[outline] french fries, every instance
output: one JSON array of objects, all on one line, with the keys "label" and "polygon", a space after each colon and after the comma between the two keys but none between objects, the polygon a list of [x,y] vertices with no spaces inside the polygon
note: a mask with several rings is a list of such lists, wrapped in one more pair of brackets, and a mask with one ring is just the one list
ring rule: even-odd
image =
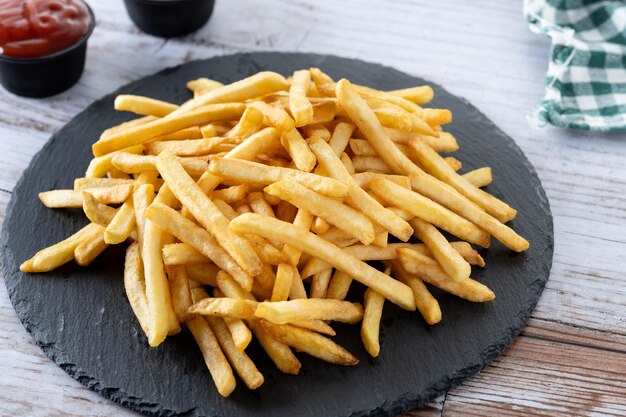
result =
[{"label": "french fries", "polygon": [[[417,310],[430,326],[442,321],[442,312],[428,285],[473,302],[488,302],[496,295],[484,285],[470,278],[472,266],[485,267],[485,260],[470,244],[488,247],[492,236],[516,252],[528,249],[529,243],[505,224],[517,211],[480,188],[494,181],[489,166],[462,174],[463,162],[452,156],[440,156],[460,148],[456,138],[441,126],[453,122],[450,110],[420,106],[433,100],[434,91],[428,85],[383,92],[342,79],[337,82],[317,67],[295,71],[289,79],[275,72],[262,72],[226,85],[203,77],[186,83],[195,98],[179,105],[136,95],[119,95],[114,108],[144,116],[106,129],[92,147],[94,156],[85,173],[68,188],[41,192],[38,198],[49,208],[81,208],[90,223],[66,239],[40,251],[19,266],[24,273],[47,272],[73,260],[79,265],[88,265],[109,246],[128,241],[124,266],[124,288],[131,307],[150,346],[157,346],[186,325],[196,341],[219,394],[229,396],[236,387],[233,369],[250,390],[263,385],[264,377],[246,351],[254,336],[280,372],[298,374],[302,365],[293,350],[339,365],[356,365],[359,359],[330,339],[336,334],[334,323],[360,324],[363,346],[372,358],[380,355],[380,322],[385,299],[408,311]],[[462,241],[448,241],[443,231]]]}]

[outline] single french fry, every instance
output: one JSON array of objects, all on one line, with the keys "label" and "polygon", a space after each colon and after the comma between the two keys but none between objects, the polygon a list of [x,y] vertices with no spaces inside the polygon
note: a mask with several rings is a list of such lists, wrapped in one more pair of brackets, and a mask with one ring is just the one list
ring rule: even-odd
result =
[{"label": "single french fry", "polygon": [[112,135],[93,144],[92,149],[94,156],[100,156],[134,145],[141,144],[155,140],[161,135],[172,133],[185,128],[206,124],[213,121],[220,120],[231,120],[240,117],[245,109],[245,105],[240,103],[228,103],[226,104],[212,104],[182,113],[173,112],[166,117],[149,122]]},{"label": "single french fry", "polygon": [[254,319],[258,303],[255,301],[247,300],[239,298],[231,298],[224,297],[220,298],[206,298],[196,303],[189,307],[188,312],[192,314],[198,314],[212,316],[229,317],[243,319]]},{"label": "single french fry", "polygon": [[225,142],[225,138],[215,137],[203,139],[194,139],[175,141],[158,141],[146,143],[145,147],[150,154],[157,155],[166,149],[168,150],[177,156],[190,156],[207,155],[216,152],[218,147]]},{"label": "single french fry", "polygon": [[65,190],[61,189],[44,192],[39,193],[39,198],[46,207],[51,208],[83,208],[83,200],[82,193],[87,192],[93,196],[96,201],[105,204],[118,204],[123,203],[130,194],[133,188],[131,184],[121,184],[116,186],[95,188],[91,188],[80,190]]},{"label": "single french fry", "polygon": [[410,114],[404,111],[389,107],[383,107],[374,109],[374,113],[383,126],[394,128],[406,131],[412,131],[414,126],[413,119]]},{"label": "single french fry", "polygon": [[187,273],[189,279],[200,283],[203,285],[216,286],[216,276],[221,270],[218,266],[212,263],[204,263],[200,264],[186,264],[185,266]]},{"label": "single french fry", "polygon": [[285,301],[288,299],[291,289],[292,285],[292,281],[294,277],[294,269],[290,264],[282,263],[278,265],[274,287],[272,292],[271,301]]},{"label": "single french fry", "polygon": [[447,132],[439,132],[437,136],[424,135],[413,132],[408,132],[385,127],[384,130],[392,141],[398,145],[408,145],[408,143],[416,138],[426,143],[437,152],[444,153],[453,152],[459,149],[459,146],[454,136]]},{"label": "single french fry", "polygon": [[491,169],[490,167],[483,167],[471,171],[466,173],[462,175],[464,179],[476,187],[483,187],[488,185],[493,181]]},{"label": "single french fry", "polygon": [[145,117],[136,118],[116,125],[104,130],[100,135],[99,140],[103,140],[115,134],[129,129],[133,127],[141,125],[158,119],[158,117],[152,116],[143,116]]},{"label": "single french fry", "polygon": [[460,281],[456,281],[450,278],[441,268],[437,263],[433,264],[431,258],[426,257],[418,252],[407,249],[398,249],[399,260],[406,271],[417,276],[430,284],[450,293],[473,302],[484,302],[493,300],[495,297],[494,293],[486,286],[470,278]]},{"label": "single french fry", "polygon": [[296,167],[300,170],[306,172],[312,171],[316,163],[315,157],[308,147],[306,142],[302,137],[300,133],[297,129],[294,128],[288,131],[285,131],[282,135],[281,143],[290,155]]},{"label": "single french fry", "polygon": [[444,158],[443,159],[448,166],[455,171],[459,171],[462,167],[462,162],[457,159],[453,157],[449,156]]},{"label": "single french fry", "polygon": [[121,152],[135,154],[140,154],[144,149],[144,145],[135,145],[104,155],[105,156],[96,157],[91,160],[85,173],[85,177],[90,178],[95,178],[104,176],[105,174],[113,169],[112,160],[116,154]]},{"label": "single french fry", "polygon": [[289,106],[297,127],[305,126],[311,123],[313,119],[313,107],[307,96],[307,91],[308,91],[311,78],[310,72],[307,69],[293,72],[292,82],[289,91]]},{"label": "single french fry", "polygon": [[344,272],[337,270],[334,274],[329,284],[326,296],[327,299],[333,299],[343,301],[347,295],[351,284],[353,280],[351,276]]},{"label": "single french fry", "polygon": [[82,178],[76,178],[74,181],[74,190],[83,190],[93,188],[97,188],[108,187],[126,184],[133,184],[134,180],[130,179],[110,178],[101,178],[86,177]]},{"label": "single french fry", "polygon": [[195,317],[186,323],[201,351],[203,355],[205,362],[220,395],[227,397],[231,394],[237,384],[231,368],[219,345],[214,333],[204,317]]},{"label": "single french fry", "polygon": [[276,167],[271,167],[258,163],[236,159],[224,158],[217,157],[212,159],[207,170],[212,174],[226,179],[238,181],[242,183],[252,183],[269,185],[282,180],[291,180],[299,183],[314,191],[318,192],[330,197],[345,197],[348,191],[348,187],[344,184],[336,180],[309,173],[297,171],[292,169]]},{"label": "single french fry", "polygon": [[[211,123],[208,124],[200,128],[202,138],[207,139],[219,137],[216,127]],[[244,113],[245,115],[245,110]]]},{"label": "single french fry", "polygon": [[357,323],[363,318],[363,309],[360,304],[328,299],[318,299],[312,298],[275,302],[263,302],[258,304],[255,314],[258,318],[262,318],[277,324],[285,324],[308,320],[329,320],[347,323]]},{"label": "single french fry", "polygon": [[179,106],[171,103],[142,96],[132,95],[126,95],[122,94],[115,97],[114,106],[115,110],[122,111],[127,111],[142,115],[161,117],[163,117],[175,111]]},{"label": "single french fry", "polygon": [[[243,320],[227,317],[223,317],[224,322],[228,328],[236,348],[240,351],[244,351],[251,341],[252,339],[252,333],[248,327]],[[224,295],[218,287],[213,290],[215,297],[224,297]],[[193,301],[199,301],[198,299]]]},{"label": "single french fry", "polygon": [[244,79],[223,86],[210,91],[195,98],[182,105],[174,114],[185,114],[199,107],[209,104],[218,103],[241,102],[251,98],[258,97],[278,91],[285,90],[288,84],[284,77],[274,72],[260,72]]},{"label": "single french fry", "polygon": [[251,244],[244,238],[233,233],[228,230],[228,220],[193,180],[187,175],[182,167],[171,153],[164,151],[157,158],[156,164],[160,174],[165,180],[176,197],[193,215],[220,243],[233,259],[250,275],[257,275],[261,272],[262,264]]},{"label": "single french fry", "polygon": [[237,373],[249,389],[255,389],[262,385],[264,381],[264,377],[258,370],[253,362],[243,351],[238,349],[230,332],[223,319],[218,317],[207,317],[206,320],[213,331],[223,351],[228,358],[231,364],[235,369]]},{"label": "single french fry", "polygon": [[320,94],[327,96],[334,96],[335,83],[331,77],[326,74],[318,68],[312,67],[310,70],[311,76]]},{"label": "single french fry", "polygon": [[218,190],[213,191],[209,194],[211,199],[219,199],[227,203],[233,203],[244,199],[247,195],[250,188],[248,184],[242,184]]},{"label": "single french fry", "polygon": [[422,117],[428,124],[432,126],[436,126],[451,123],[452,121],[452,113],[447,109],[443,109],[425,108],[423,110]]},{"label": "single french fry", "polygon": [[[309,212],[305,210],[299,209],[297,214],[293,222],[294,225],[308,231],[312,224],[314,216]],[[297,266],[299,262],[302,253],[300,249],[291,245],[283,245],[283,252],[289,264],[293,266]],[[293,294],[293,285],[292,287],[292,296]],[[295,290],[297,292],[299,288]]]},{"label": "single french fry", "polygon": [[351,159],[356,173],[369,172],[374,172],[384,174],[393,174],[394,172],[381,158],[373,156],[355,156]]},{"label": "single french fry", "polygon": [[349,123],[341,122],[336,125],[332,135],[328,143],[338,157],[343,153],[347,146],[350,140],[350,138],[355,129],[355,126]]},{"label": "single french fry", "polygon": [[[331,122],[334,120],[337,114],[337,106],[335,100],[328,100],[315,103],[310,95],[309,98],[313,105],[313,118],[311,121],[312,124],[323,124]],[[311,83],[312,87],[316,84]]]},{"label": "single french fry", "polygon": [[316,217],[313,222],[310,228],[311,231],[319,235],[326,233],[330,228],[331,227],[329,223],[327,221],[320,217]]},{"label": "single french fry", "polygon": [[[114,166],[124,172],[138,174],[147,171],[155,171],[157,170],[156,166],[157,156],[153,155],[137,155],[125,153],[118,153],[113,158],[112,162]],[[188,174],[197,177],[201,176],[206,171],[206,167],[208,156],[200,156],[198,157],[189,157],[185,158],[181,157],[178,160]]]},{"label": "single french fry", "polygon": [[137,230],[137,241],[142,248],[145,229],[145,220],[146,222],[145,211],[147,208],[153,201],[155,197],[154,190],[154,186],[151,184],[144,184],[135,189],[132,196],[135,214],[135,218]]},{"label": "single french fry", "polygon": [[184,266],[168,266],[166,267],[172,300],[173,308],[178,321],[183,322],[187,321],[190,317],[188,313],[188,310],[192,303],[189,281],[186,270]]},{"label": "single french fry", "polygon": [[117,244],[122,242],[132,235],[136,224],[135,215],[135,211],[133,203],[133,199],[129,197],[117,211],[115,215],[107,226],[104,232],[104,241],[108,244]]},{"label": "single french fry", "polygon": [[422,167],[429,173],[448,184],[482,208],[488,213],[500,221],[504,223],[515,217],[517,211],[505,203],[480,189],[474,186],[453,170],[432,148],[418,140],[414,140],[409,143],[409,147],[412,154],[419,162]]},{"label": "single french fry", "polygon": [[406,210],[425,221],[435,225],[460,238],[484,247],[488,246],[489,238],[488,234],[469,221],[431,200],[415,192],[407,190],[385,179],[377,178],[370,181],[369,186],[372,190],[382,198],[387,200],[396,206]]},{"label": "single french fry", "polygon": [[162,250],[164,263],[166,265],[177,265],[198,264],[208,263],[210,260],[196,249],[192,246],[185,243],[175,243],[163,246]]},{"label": "single french fry", "polygon": [[244,139],[261,130],[263,126],[263,113],[252,107],[247,107],[239,121],[231,130],[227,132],[226,137],[234,139],[238,143],[244,140]]},{"label": "single french fry", "polygon": [[316,333],[293,326],[289,325],[276,325],[266,321],[261,321],[261,324],[268,332],[282,341],[298,350],[328,362],[340,365],[356,365],[359,360],[346,350],[329,339]]},{"label": "single french fry", "polygon": [[193,80],[188,81],[186,85],[188,89],[194,93],[194,97],[200,95],[224,86],[223,84],[217,81],[203,77]]},{"label": "single french fry", "polygon": [[87,238],[76,247],[74,251],[74,257],[78,265],[83,266],[87,266],[109,246],[104,240],[104,228],[100,227],[99,231]]},{"label": "single french fry", "polygon": [[145,285],[143,269],[140,252],[140,248],[139,243],[135,242],[127,247],[124,266],[124,285],[127,298],[132,309],[145,335],[149,336],[149,313],[145,290]]},{"label": "single french fry", "polygon": [[174,141],[187,140],[198,139],[203,138],[202,132],[198,126],[193,126],[178,130],[173,132],[157,136],[150,141],[157,141],[161,142],[166,141]]},{"label": "single french fry", "polygon": [[380,351],[379,336],[379,328],[385,298],[370,288],[368,288],[365,293],[364,298],[364,308],[361,329],[361,337],[365,347],[369,354],[373,357],[377,357]]},{"label": "single french fry", "polygon": [[23,263],[20,267],[21,272],[46,272],[54,269],[74,259],[74,252],[77,246],[87,239],[101,230],[101,226],[93,223],[90,223],[66,239],[39,251],[29,260]]},{"label": "single french fry", "polygon": [[293,275],[291,283],[291,287],[289,295],[289,299],[304,299],[308,298],[302,279],[299,273],[297,268],[293,268]]},{"label": "single french fry", "polygon": [[247,213],[231,221],[229,228],[238,233],[254,233],[266,237],[270,237],[299,248],[303,251],[320,258],[335,268],[351,274],[358,281],[372,288],[394,303],[407,310],[415,310],[415,305],[410,289],[404,285],[350,255],[345,253],[338,247],[311,233],[291,224],[275,219],[267,218],[257,214]]},{"label": "single french fry", "polygon": [[252,285],[252,279],[230,255],[222,248],[211,234],[191,221],[185,218],[179,213],[172,209],[162,204],[153,203],[146,211],[146,217],[158,224],[161,228],[179,239],[179,240],[192,246],[222,269],[228,272],[246,289],[250,289]]},{"label": "single french fry", "polygon": [[316,320],[308,320],[296,321],[290,324],[299,328],[313,331],[314,332],[330,336],[335,336],[336,332],[324,321],[315,319]]},{"label": "single french fry", "polygon": [[[150,321],[149,326],[150,331],[148,337],[149,345],[153,347],[157,346],[163,342],[170,331],[175,332],[176,330],[175,326],[170,327],[175,319],[167,278],[162,261],[161,252],[162,231],[157,225],[146,218],[144,229],[141,253],[143,262],[146,287],[146,296],[148,304]],[[178,321],[175,324],[179,326]]]},{"label": "single french fry", "polygon": [[321,217],[338,228],[356,237],[365,244],[370,244],[375,237],[373,225],[369,219],[357,211],[333,199],[314,192],[294,181],[285,180],[273,184],[265,188],[265,192],[278,197],[289,202],[297,207],[308,211],[314,215]]},{"label": "single french fry", "polygon": [[444,271],[454,280],[459,281],[469,278],[471,271],[470,264],[454,249],[443,235],[431,224],[416,217],[409,222],[414,230],[415,236],[425,244]]},{"label": "single french fry", "polygon": [[389,91],[388,90],[387,94],[398,96],[415,103],[419,105],[425,104],[431,101],[434,97],[434,93],[433,89],[429,86],[419,86],[408,88]]},{"label": "single french fry", "polygon": [[412,290],[414,295],[417,308],[427,323],[433,325],[440,322],[442,317],[442,313],[438,302],[437,301],[428,290],[421,279],[408,273],[403,267],[400,261],[395,260],[390,262],[392,264],[394,275],[401,281],[409,286]]},{"label": "single french fry", "polygon": [[330,281],[332,273],[332,268],[326,268],[313,276],[311,281],[310,294],[310,298],[315,298],[319,299],[326,298],[327,291]]},{"label": "single french fry", "polygon": [[105,227],[109,224],[116,214],[117,210],[104,204],[97,202],[93,195],[88,192],[83,192],[82,196],[83,204],[83,210],[86,216],[91,222],[99,225]]}]

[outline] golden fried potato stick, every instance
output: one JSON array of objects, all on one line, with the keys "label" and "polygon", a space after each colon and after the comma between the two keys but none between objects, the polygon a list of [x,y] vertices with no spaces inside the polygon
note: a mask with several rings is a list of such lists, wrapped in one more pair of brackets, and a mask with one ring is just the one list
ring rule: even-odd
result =
[{"label": "golden fried potato stick", "polygon": [[112,135],[93,144],[92,149],[94,156],[101,156],[131,146],[141,144],[155,140],[159,140],[159,136],[169,134],[185,128],[206,124],[214,121],[225,120],[231,120],[239,118],[245,110],[245,105],[241,103],[229,103],[225,104],[215,104],[204,106],[188,112],[182,113],[173,112],[166,117],[149,122]]},{"label": "golden fried potato stick", "polygon": [[166,268],[174,312],[178,321],[183,322],[187,321],[190,317],[188,311],[192,303],[191,291],[189,281],[186,270],[184,266],[166,266]]},{"label": "golden fried potato stick", "polygon": [[417,138],[427,144],[436,151],[442,153],[447,153],[456,151],[459,149],[459,145],[453,135],[447,132],[438,132],[438,136],[423,135],[413,132],[407,132],[396,129],[384,127],[384,131],[393,142],[399,145],[403,144],[406,145],[411,141]]},{"label": "golden fried potato stick", "polygon": [[374,192],[394,205],[408,211],[423,220],[433,224],[462,239],[482,246],[487,247],[489,243],[489,238],[488,234],[469,221],[431,200],[415,192],[406,189],[385,179],[377,178],[370,181],[369,186]]},{"label": "golden fried potato stick", "polygon": [[257,275],[261,272],[262,263],[248,240],[235,234],[228,230],[228,220],[193,180],[187,175],[182,167],[171,153],[164,151],[157,157],[156,164],[159,172],[166,182],[177,199],[188,209],[198,222],[209,231],[240,266],[250,275]]},{"label": "golden fried potato stick", "polygon": [[278,91],[287,90],[288,84],[285,78],[278,73],[265,71],[257,73],[249,77],[215,89],[189,101],[181,106],[173,115],[187,113],[199,107],[209,104],[218,103],[241,102],[253,98],[258,97]]},{"label": "golden fried potato stick", "polygon": [[376,156],[355,156],[352,158],[352,162],[355,172],[356,173],[369,172],[373,172],[383,174],[393,174],[394,172],[390,167],[386,165],[384,161],[380,158]]},{"label": "golden fried potato stick", "polygon": [[267,186],[264,190],[268,194],[273,195],[287,201],[300,209],[306,210],[314,215],[321,217],[329,223],[349,234],[356,237],[364,244],[370,244],[375,237],[374,228],[371,221],[361,213],[333,199],[317,193],[307,188],[295,181],[283,180]]},{"label": "golden fried potato stick", "polygon": [[369,288],[365,291],[364,298],[364,309],[360,335],[364,345],[369,354],[373,357],[377,357],[380,351],[379,334],[379,329],[385,298]]},{"label": "golden fried potato stick", "polygon": [[91,222],[99,225],[105,227],[109,224],[116,214],[118,210],[98,202],[90,193],[85,191],[82,195],[83,205],[83,210],[86,216]]},{"label": "golden fried potato stick", "polygon": [[212,263],[204,263],[202,264],[189,264],[185,266],[189,280],[195,281],[201,284],[216,287],[216,276],[221,270],[218,266]]},{"label": "golden fried potato stick", "polygon": [[164,245],[162,249],[164,264],[173,266],[177,265],[202,264],[211,262],[209,259],[192,246],[185,243],[175,243],[173,244]]},{"label": "golden fried potato stick", "polygon": [[450,293],[473,302],[484,302],[493,300],[495,297],[494,293],[486,286],[470,278],[460,281],[455,281],[448,276],[441,268],[438,264],[432,262],[432,259],[427,257],[416,251],[406,248],[400,248],[398,251],[399,260],[408,273],[413,274],[432,285],[442,289]]},{"label": "golden fried potato stick", "polygon": [[264,376],[259,372],[254,363],[243,351],[238,349],[230,332],[229,329],[225,323],[224,319],[217,317],[207,317],[206,320],[213,331],[224,353],[225,353],[231,364],[235,369],[237,373],[249,389],[256,389],[264,383]]},{"label": "golden fried potato stick", "polygon": [[163,204],[153,203],[146,211],[146,217],[157,224],[164,230],[171,234],[183,242],[192,246],[222,269],[230,273],[244,289],[250,289],[252,285],[252,279],[230,255],[222,248],[211,234],[191,221],[185,218],[179,213]]},{"label": "golden fried potato stick", "polygon": [[134,119],[116,125],[104,130],[101,134],[98,140],[103,140],[113,135],[131,128],[137,126],[156,120],[158,120],[158,117],[152,116],[146,116]]},{"label": "golden fried potato stick", "polygon": [[392,302],[407,310],[415,310],[415,305],[410,288],[404,285],[348,254],[344,253],[341,249],[324,239],[291,224],[275,219],[267,218],[258,214],[246,213],[231,221],[229,228],[237,233],[252,233],[273,238],[297,247],[303,251],[320,258],[339,270],[349,273],[357,280],[367,286],[373,288]]},{"label": "golden fried potato stick", "polygon": [[77,246],[74,251],[74,257],[78,265],[83,266],[87,266],[109,246],[104,240],[104,228],[101,227],[98,232],[90,236]]},{"label": "golden fried potato stick", "polygon": [[351,136],[355,129],[355,127],[352,123],[340,122],[336,126],[330,139],[328,142],[329,146],[332,148],[334,153],[339,156],[343,153],[347,146],[350,140]]},{"label": "golden fried potato stick", "polygon": [[417,308],[427,323],[433,325],[440,322],[442,317],[442,313],[439,304],[426,287],[420,278],[410,274],[404,269],[400,261],[394,260],[389,262],[391,263],[394,275],[401,281],[411,287],[414,295]]},{"label": "golden fried potato stick", "polygon": [[115,155],[122,152],[126,153],[137,154],[141,154],[144,149],[144,145],[135,145],[104,155],[105,156],[96,157],[91,160],[85,173],[85,177],[92,178],[101,177],[105,175],[113,169],[112,160]]},{"label": "golden fried potato stick", "polygon": [[21,272],[46,272],[54,269],[74,259],[74,252],[77,246],[87,239],[101,230],[101,226],[93,223],[90,223],[66,239],[39,251],[30,259],[20,265]]},{"label": "golden fried potato stick", "polygon": [[276,325],[266,321],[261,321],[261,326],[267,330],[268,332],[282,341],[300,351],[301,351],[330,363],[341,365],[356,365],[359,360],[349,352],[329,339],[316,333],[290,325]]},{"label": "golden fried potato stick", "polygon": [[470,277],[471,269],[470,264],[455,250],[444,236],[431,224],[416,217],[409,222],[415,231],[415,236],[423,242],[442,268],[450,277],[456,281],[461,281]]},{"label": "golden fried potato stick", "polygon": [[258,163],[236,159],[215,157],[211,161],[208,168],[208,172],[212,174],[228,180],[238,181],[242,183],[251,183],[269,185],[282,180],[292,180],[297,182],[312,190],[330,197],[345,197],[348,192],[348,186],[336,180],[318,175],[285,168],[268,166]]},{"label": "golden fried potato stick", "polygon": [[514,218],[517,212],[505,203],[489,194],[474,186],[453,170],[443,159],[440,155],[427,145],[418,140],[414,140],[409,143],[409,151],[412,156],[416,158],[421,166],[429,173],[453,187],[460,193],[481,207],[487,212],[500,221],[504,223]]},{"label": "golden fried potato stick", "polygon": [[122,111],[127,111],[142,115],[161,117],[163,117],[178,109],[178,105],[155,99],[142,96],[132,95],[125,95],[124,94],[116,96],[114,103],[115,110]]},{"label": "golden fried potato stick", "polygon": [[383,174],[371,172],[363,172],[361,173],[351,174],[352,178],[357,185],[362,188],[367,188],[370,181],[375,178],[384,178],[405,188],[411,189],[411,184],[409,178],[401,175],[393,175]]},{"label": "golden fried potato stick", "polygon": [[255,311],[257,308],[258,303],[255,301],[238,298],[233,298],[223,297],[221,298],[206,298],[201,300],[189,307],[188,312],[192,314],[198,314],[210,316],[229,317],[241,319],[255,319]]},{"label": "golden fried potato stick", "polygon": [[158,141],[146,143],[145,147],[148,152],[154,155],[157,155],[166,149],[168,150],[177,156],[195,156],[206,155],[214,153],[218,150],[219,145],[223,145],[226,140],[225,138],[217,137],[211,137],[213,138],[199,139],[193,139],[173,141]]},{"label": "golden fried potato stick", "polygon": [[428,124],[432,126],[436,126],[451,123],[452,121],[452,114],[450,110],[446,109],[441,109],[427,108],[423,110],[422,117]]},{"label": "golden fried potato stick", "polygon": [[119,204],[124,202],[131,193],[133,188],[132,184],[122,184],[114,186],[94,188],[90,188],[79,190],[65,190],[61,189],[44,192],[39,193],[39,198],[46,207],[51,208],[83,208],[83,200],[82,193],[87,192],[93,196],[96,201],[105,204]]},{"label": "golden fried potato stick", "polygon": [[186,85],[188,89],[194,93],[194,98],[200,95],[224,86],[222,83],[214,80],[202,77],[197,79],[188,81]]},{"label": "golden fried potato stick", "polygon": [[132,179],[108,178],[97,178],[86,177],[82,178],[76,178],[74,181],[74,190],[83,190],[93,188],[97,188],[108,187],[126,184],[132,184],[136,181]]},{"label": "golden fried potato stick", "polygon": [[332,273],[332,268],[328,268],[321,271],[314,275],[311,281],[310,292],[310,298],[325,298]]},{"label": "golden fried potato stick", "polygon": [[256,309],[255,315],[259,318],[267,320],[275,324],[281,324],[296,323],[300,321],[313,320],[325,320],[336,321],[353,324],[359,322],[363,317],[363,308],[361,304],[329,299],[324,299],[312,298],[310,299],[301,299],[288,301],[270,302],[261,302]]},{"label": "golden fried potato stick", "polygon": [[[223,317],[224,322],[228,328],[236,348],[240,351],[244,351],[251,341],[252,339],[252,333],[248,327],[243,320],[226,317]],[[213,293],[215,297],[224,297],[224,295],[218,288],[214,288]]]},{"label": "golden fried potato stick", "polygon": [[187,327],[188,327],[202,352],[205,362],[220,395],[228,397],[236,387],[236,381],[232,369],[222,351],[215,335],[204,317],[196,317],[186,322]]},{"label": "golden fried potato stick", "polygon": [[145,290],[145,285],[143,269],[140,252],[140,248],[139,243],[135,242],[127,247],[124,266],[124,283],[125,291],[131,307],[145,335],[149,336],[149,313]]},{"label": "golden fried potato stick", "polygon": [[298,127],[305,126],[313,122],[313,106],[307,97],[307,93],[311,79],[310,71],[306,70],[294,71],[289,92],[289,107],[295,121],[295,125]]},{"label": "golden fried potato stick", "polygon": [[226,137],[227,138],[235,139],[236,143],[240,143],[245,139],[261,130],[263,127],[263,114],[253,107],[247,107],[242,116],[235,126],[227,132]]},{"label": "golden fried potato stick", "polygon": [[312,171],[315,166],[316,162],[315,156],[308,147],[306,142],[302,137],[300,133],[297,129],[293,128],[293,129],[283,132],[281,142],[283,146],[287,151],[291,157],[297,169],[306,172]]},{"label": "golden fried potato stick", "polygon": [[[156,162],[157,156],[153,155],[137,155],[125,153],[118,153],[113,157],[112,162],[113,166],[126,173],[139,174],[148,171],[157,171]],[[206,170],[206,165],[208,160],[208,156],[200,156],[196,157],[178,157],[177,159],[188,174],[197,177],[201,176]]]},{"label": "golden fried potato stick", "polygon": [[426,104],[430,102],[434,97],[434,92],[431,86],[418,86],[409,88],[387,91],[387,94],[398,96],[415,103],[419,105]]},{"label": "golden fried potato stick", "polygon": [[286,263],[282,263],[278,265],[274,287],[272,291],[271,301],[286,301],[289,297],[291,290],[292,286],[292,282],[294,278],[294,267]]},{"label": "golden fried potato stick", "polygon": [[[294,225],[308,231],[312,224],[314,216],[309,212],[305,210],[299,209],[293,222]],[[298,248],[292,245],[285,244],[283,247],[283,252],[289,264],[295,267],[298,265],[302,251]],[[293,285],[291,295],[293,296]],[[300,286],[294,290],[298,291]],[[297,273],[297,268],[294,272]],[[302,298],[306,298],[306,295]]]},{"label": "golden fried potato stick", "polygon": [[334,274],[329,284],[326,296],[327,299],[333,299],[343,301],[347,295],[351,284],[353,280],[351,276],[344,272],[337,270]]},{"label": "golden fried potato stick", "polygon": [[476,187],[483,187],[489,185],[492,181],[492,173],[490,167],[483,167],[471,171],[466,173],[462,175],[465,180],[472,184]]},{"label": "golden fried potato stick", "polygon": [[118,244],[124,241],[129,237],[135,236],[137,235],[133,235],[136,223],[135,216],[135,212],[132,198],[128,197],[127,199],[118,210],[107,226],[104,232],[104,241],[108,244]]}]

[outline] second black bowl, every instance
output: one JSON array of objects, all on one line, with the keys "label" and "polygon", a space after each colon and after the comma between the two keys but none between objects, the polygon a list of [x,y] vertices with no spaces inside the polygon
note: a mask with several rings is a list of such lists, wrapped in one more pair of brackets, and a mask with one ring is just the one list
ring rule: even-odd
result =
[{"label": "second black bowl", "polygon": [[124,0],[129,15],[133,22],[142,30],[153,35],[166,38],[186,35],[199,29],[207,22],[211,15],[214,7],[215,0]]}]

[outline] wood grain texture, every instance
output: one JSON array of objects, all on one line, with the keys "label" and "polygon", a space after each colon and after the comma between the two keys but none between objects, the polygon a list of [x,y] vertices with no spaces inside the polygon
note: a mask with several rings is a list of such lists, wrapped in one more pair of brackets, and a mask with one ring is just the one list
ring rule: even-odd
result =
[{"label": "wood grain texture", "polygon": [[[166,41],[141,33],[128,19],[121,0],[90,1],[99,23],[90,41],[86,70],[79,84],[66,93],[44,100],[21,99],[0,89],[0,213],[2,217],[11,192],[25,166],[51,135],[92,101],[133,79],[191,60],[246,50],[281,50],[335,54],[389,65],[444,85],[448,90],[471,101],[519,144],[536,168],[549,197],[555,223],[555,254],[551,277],[533,317],[513,346],[482,373],[425,408],[406,414],[413,416],[502,415],[626,415],[626,292],[623,275],[626,246],[626,155],[624,134],[593,134],[536,126],[528,120],[533,105],[542,97],[550,41],[527,31],[521,12],[521,1],[486,0],[480,3],[452,0],[435,4],[426,0],[383,1],[377,0],[316,1],[312,0],[218,1],[210,24],[188,37]],[[18,322],[2,282],[0,289],[0,415],[96,415],[103,416],[134,415],[81,386],[45,357]]]}]

